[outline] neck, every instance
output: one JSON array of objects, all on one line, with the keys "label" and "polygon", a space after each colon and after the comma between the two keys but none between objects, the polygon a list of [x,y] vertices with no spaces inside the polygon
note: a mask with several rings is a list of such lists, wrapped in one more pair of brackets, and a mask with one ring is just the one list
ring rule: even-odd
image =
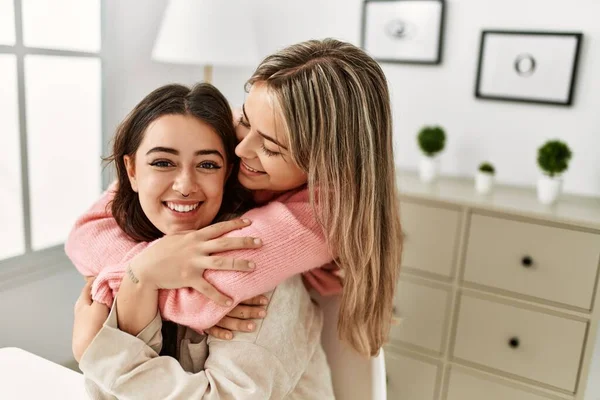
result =
[{"label": "neck", "polygon": [[274,198],[280,193],[278,192],[266,190],[257,190],[252,192],[253,198],[255,202],[259,204],[263,204],[268,202]]}]

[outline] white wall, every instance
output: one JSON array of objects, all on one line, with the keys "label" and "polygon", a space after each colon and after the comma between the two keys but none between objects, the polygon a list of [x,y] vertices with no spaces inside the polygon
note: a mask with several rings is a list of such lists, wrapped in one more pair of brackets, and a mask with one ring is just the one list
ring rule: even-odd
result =
[{"label": "white wall", "polygon": [[[594,150],[600,149],[600,80],[597,75],[600,68],[600,25],[596,22],[600,11],[600,2],[596,0],[563,1],[555,0],[512,0],[496,1],[456,0],[449,2],[444,63],[441,67],[386,66],[385,70],[389,78],[394,100],[397,158],[400,165],[411,168],[417,163],[418,153],[415,149],[415,132],[425,123],[438,123],[445,127],[449,136],[448,146],[442,160],[443,173],[455,175],[470,175],[481,160],[490,159],[497,165],[499,181],[523,185],[530,185],[537,179],[536,150],[546,139],[559,138],[570,144],[574,154],[571,166],[565,177],[565,191],[600,196],[600,159]],[[473,95],[480,32],[483,28],[530,30],[568,30],[581,31],[585,34],[580,61],[580,67],[573,108],[476,100]]]},{"label": "white wall", "polygon": [[105,73],[105,100],[104,104],[105,114],[105,129],[110,137],[115,128],[129,111],[146,95],[155,88],[167,83],[193,84],[203,78],[203,67],[180,66],[156,63],[151,61],[150,57],[153,44],[159,29],[161,18],[167,3],[165,0],[150,0],[142,2],[131,0],[105,0],[105,8],[103,48],[106,58],[104,65]]}]

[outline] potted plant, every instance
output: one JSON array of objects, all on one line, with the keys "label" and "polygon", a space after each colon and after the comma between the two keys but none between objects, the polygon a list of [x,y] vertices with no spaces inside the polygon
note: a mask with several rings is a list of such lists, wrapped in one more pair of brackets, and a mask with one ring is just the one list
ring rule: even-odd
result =
[{"label": "potted plant", "polygon": [[446,137],[444,130],[438,126],[426,126],[421,129],[417,138],[419,146],[423,154],[419,166],[420,179],[424,182],[428,183],[433,181],[438,176],[438,160],[436,156],[444,149]]},{"label": "potted plant", "polygon": [[481,194],[485,194],[490,193],[493,187],[495,171],[494,167],[491,163],[487,162],[482,162],[479,167],[477,173],[475,177],[475,187],[477,192]]},{"label": "potted plant", "polygon": [[541,203],[546,205],[553,204],[556,200],[561,191],[562,185],[562,179],[561,174],[567,170],[569,162],[573,154],[567,144],[558,140],[552,140],[547,142],[538,149],[538,153],[537,162],[544,174],[538,181],[537,186],[537,193],[538,199]]}]

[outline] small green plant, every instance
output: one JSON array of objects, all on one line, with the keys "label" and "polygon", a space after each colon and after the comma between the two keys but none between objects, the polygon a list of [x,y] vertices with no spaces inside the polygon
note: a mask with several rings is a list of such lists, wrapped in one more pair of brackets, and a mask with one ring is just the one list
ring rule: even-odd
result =
[{"label": "small green plant", "polygon": [[484,162],[480,164],[479,169],[480,172],[487,173],[493,175],[495,174],[495,169],[493,165],[491,163],[487,162]]},{"label": "small green plant", "polygon": [[567,144],[558,140],[552,140],[547,142],[538,149],[538,156],[537,161],[539,166],[547,176],[553,177],[562,173],[567,170],[569,162],[573,154]]},{"label": "small green plant", "polygon": [[443,150],[445,146],[446,135],[442,127],[436,126],[424,126],[420,131],[417,138],[420,149],[429,157],[432,157]]}]

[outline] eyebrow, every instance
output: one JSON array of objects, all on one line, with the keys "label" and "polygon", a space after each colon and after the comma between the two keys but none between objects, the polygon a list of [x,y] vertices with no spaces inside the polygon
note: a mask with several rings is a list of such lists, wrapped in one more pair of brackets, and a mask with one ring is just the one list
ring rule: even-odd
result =
[{"label": "eyebrow", "polygon": [[[155,147],[149,150],[145,155],[149,155],[153,153],[162,152],[171,154],[176,155],[180,154],[178,150],[172,148],[164,147]],[[220,158],[224,160],[223,155],[218,150],[214,149],[202,149],[204,150],[199,150],[194,153],[194,156],[205,155],[216,155],[220,157]]]},{"label": "eyebrow", "polygon": [[[271,142],[282,148],[286,150],[288,150],[288,148],[282,144],[272,137],[258,130],[257,129],[257,133],[266,140]],[[245,109],[245,105],[243,103],[242,108],[242,110],[244,118],[250,123],[250,121],[246,113]]]}]

